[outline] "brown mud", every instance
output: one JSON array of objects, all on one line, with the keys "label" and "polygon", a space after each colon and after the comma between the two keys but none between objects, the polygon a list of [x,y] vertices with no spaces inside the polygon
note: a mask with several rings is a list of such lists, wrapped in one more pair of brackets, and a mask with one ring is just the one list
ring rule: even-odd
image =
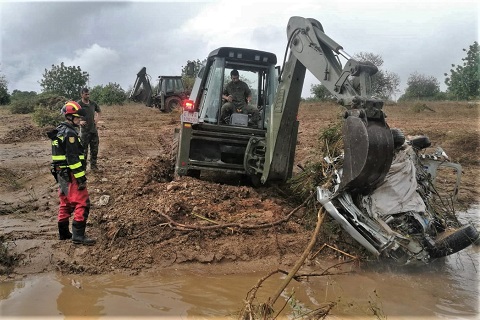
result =
[{"label": "brown mud", "polygon": [[[77,246],[68,241],[57,240],[56,215],[58,202],[55,182],[49,171],[50,155],[50,144],[45,134],[46,129],[35,127],[29,115],[13,115],[5,108],[0,109],[0,241],[4,243],[0,255],[0,278],[13,278],[56,270],[67,273],[99,274],[121,272],[136,274],[145,271],[156,271],[163,268],[194,269],[200,264],[222,273],[258,271],[291,266],[302,253],[308,242],[315,226],[316,213],[307,211],[283,186],[252,187],[242,177],[205,174],[199,179],[184,177],[173,179],[169,154],[174,128],[180,124],[178,110],[168,114],[136,104],[121,106],[104,106],[99,125],[100,143],[99,162],[100,172],[87,171],[88,188],[92,205],[87,230],[89,236],[98,239],[95,246]],[[385,106],[389,126],[400,128],[410,135],[426,134],[433,142],[432,148],[442,146],[452,160],[463,165],[463,176],[457,206],[460,211],[479,200],[480,145],[479,140],[479,104],[441,102],[428,104],[429,109],[419,111],[414,105]],[[337,120],[343,108],[332,104],[302,103],[299,113],[300,128],[295,162],[300,165],[320,161],[319,134]],[[325,243],[354,254],[363,255],[352,240],[335,232],[337,227],[327,219],[323,226],[314,253]],[[324,250],[315,258],[320,261],[340,258],[337,251]]]}]

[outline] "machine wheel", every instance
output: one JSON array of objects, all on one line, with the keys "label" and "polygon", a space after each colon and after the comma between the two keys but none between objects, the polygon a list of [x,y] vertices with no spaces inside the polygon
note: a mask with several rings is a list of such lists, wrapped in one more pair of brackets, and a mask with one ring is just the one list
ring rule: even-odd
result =
[{"label": "machine wheel", "polygon": [[435,243],[434,248],[430,250],[430,257],[435,258],[444,257],[462,250],[475,242],[479,238],[479,234],[475,227],[471,224],[467,224],[458,229],[446,231],[442,233],[435,239]]},{"label": "machine wheel", "polygon": [[256,175],[251,175],[250,177],[250,181],[253,187],[257,188],[261,186],[262,185],[261,180],[261,176],[254,174]]},{"label": "machine wheel", "polygon": [[173,139],[171,146],[170,156],[170,160],[173,166],[175,166],[176,161],[178,153],[179,145],[179,129],[177,128],[175,128]]},{"label": "machine wheel", "polygon": [[176,108],[180,107],[181,105],[181,99],[175,96],[174,96],[167,98],[165,101],[165,105],[164,112],[170,112]]},{"label": "machine wheel", "polygon": [[189,176],[197,179],[200,178],[201,172],[201,170],[195,169],[190,169],[188,170],[187,171],[187,176]]}]

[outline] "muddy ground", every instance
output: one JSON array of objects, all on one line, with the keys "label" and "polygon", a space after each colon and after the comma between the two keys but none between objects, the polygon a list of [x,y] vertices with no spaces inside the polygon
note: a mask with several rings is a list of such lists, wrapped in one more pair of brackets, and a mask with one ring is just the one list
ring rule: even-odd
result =
[{"label": "muddy ground", "polygon": [[[163,268],[196,268],[198,264],[207,265],[222,273],[272,269],[281,266],[290,267],[302,253],[308,242],[315,226],[316,213],[301,207],[285,186],[252,187],[241,177],[210,174],[203,174],[200,180],[189,177],[173,179],[169,157],[174,128],[179,125],[179,112],[166,114],[139,104],[130,104],[122,106],[103,106],[99,127],[100,142],[99,161],[100,172],[87,171],[88,185],[92,206],[86,234],[98,240],[95,246],[75,246],[69,241],[57,241],[56,217],[57,205],[57,186],[49,171],[51,149],[43,128],[35,127],[29,115],[12,115],[6,107],[0,108],[0,242],[4,242],[1,251],[0,275],[3,279],[56,270],[67,273],[86,273],[91,274],[115,272],[136,273]],[[459,102],[435,103],[385,106],[389,126],[400,128],[410,135],[427,134],[435,147],[441,144],[451,159],[463,165],[463,177],[457,206],[459,210],[479,201],[480,144],[479,139],[479,105]],[[319,133],[337,120],[343,109],[337,105],[302,103],[298,117],[300,128],[295,162],[302,165],[319,160]],[[363,254],[349,238],[336,231],[338,227],[327,218],[313,253],[325,243],[357,255]],[[342,257],[338,252],[326,248],[308,263],[320,263]],[[278,223],[296,208],[294,214],[285,222]],[[262,223],[270,226],[259,227]]]}]

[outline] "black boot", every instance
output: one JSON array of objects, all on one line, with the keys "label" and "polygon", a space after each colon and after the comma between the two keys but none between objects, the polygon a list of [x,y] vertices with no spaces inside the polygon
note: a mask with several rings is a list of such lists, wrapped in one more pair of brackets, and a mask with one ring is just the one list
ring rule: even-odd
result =
[{"label": "black boot", "polygon": [[72,241],[74,244],[93,245],[97,242],[95,241],[97,240],[91,239],[85,236],[86,221],[78,222],[80,221],[73,221],[72,226],[72,233],[73,231]]},{"label": "black boot", "polygon": [[69,221],[67,220],[65,221],[58,222],[59,238],[59,240],[67,240],[72,238],[72,234],[69,230]]}]

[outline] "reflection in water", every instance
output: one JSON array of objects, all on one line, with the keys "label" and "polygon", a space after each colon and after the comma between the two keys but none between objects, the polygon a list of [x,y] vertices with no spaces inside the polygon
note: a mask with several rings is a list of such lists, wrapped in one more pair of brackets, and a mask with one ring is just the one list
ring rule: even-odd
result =
[{"label": "reflection in water", "polygon": [[10,287],[13,282],[15,290],[9,294],[8,298],[0,300],[0,314],[2,319],[14,316],[22,319],[33,316],[40,317],[51,317],[59,314],[55,304],[56,297],[60,294],[61,285],[57,278],[53,275],[44,275],[40,276],[30,277],[20,281],[0,283],[0,291],[4,292],[4,289]]},{"label": "reflection in water", "polygon": [[62,286],[61,290],[56,299],[57,309],[63,316],[89,316],[90,320],[94,316],[105,315],[102,313],[103,307],[97,303],[105,294],[103,288],[96,287],[96,283],[87,278],[84,279],[80,282],[73,277],[57,277],[56,279]]},{"label": "reflection in water", "polygon": [[0,300],[4,300],[10,297],[11,294],[17,290],[22,289],[20,288],[24,287],[24,283],[22,282],[6,282],[0,286]]},{"label": "reflection in water", "polygon": [[[50,274],[32,277],[19,281],[0,283],[0,314],[2,319],[14,318],[40,317],[66,319],[84,318],[95,319],[141,316],[187,318],[226,317],[235,318],[242,307],[247,293],[265,274],[227,275],[213,275],[199,270],[197,274],[185,274],[179,271],[161,274],[130,277],[122,275],[88,276]],[[332,315],[342,319],[351,316],[374,319],[373,309],[391,319],[443,318],[474,319],[479,315],[479,274],[480,246],[473,246],[461,252],[421,268],[395,270],[378,266],[359,269],[354,274],[315,278],[299,283],[291,283],[275,308],[279,311],[291,296],[283,314],[292,318],[310,310],[316,309],[332,301],[337,303]],[[263,302],[279,287],[280,275],[267,280],[257,294],[258,302]],[[472,215],[478,228],[478,206]]]}]

